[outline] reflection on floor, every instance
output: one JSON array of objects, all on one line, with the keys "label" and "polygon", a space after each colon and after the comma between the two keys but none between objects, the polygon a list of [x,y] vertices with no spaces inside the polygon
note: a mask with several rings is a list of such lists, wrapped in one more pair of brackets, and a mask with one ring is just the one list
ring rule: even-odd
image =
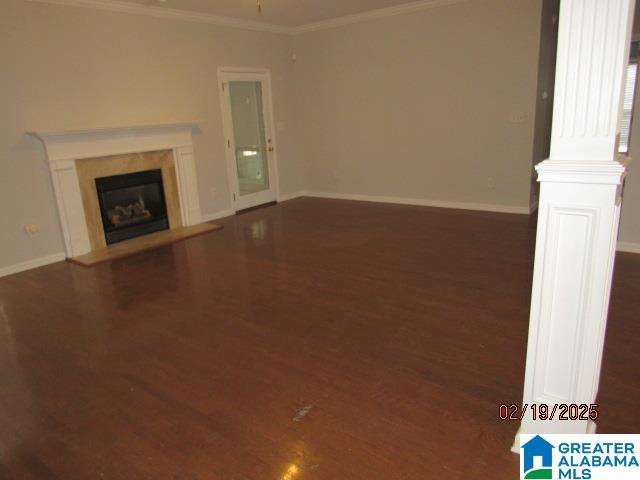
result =
[{"label": "reflection on floor", "polygon": [[[534,222],[524,216],[302,198],[223,220],[224,230],[88,269],[64,262],[0,279],[0,479],[267,479],[356,480],[516,478],[519,458],[509,452],[517,424],[498,421],[498,405],[521,399],[530,291]],[[640,255],[622,254],[618,258],[600,399],[599,432],[633,433],[640,429],[638,362]]]}]

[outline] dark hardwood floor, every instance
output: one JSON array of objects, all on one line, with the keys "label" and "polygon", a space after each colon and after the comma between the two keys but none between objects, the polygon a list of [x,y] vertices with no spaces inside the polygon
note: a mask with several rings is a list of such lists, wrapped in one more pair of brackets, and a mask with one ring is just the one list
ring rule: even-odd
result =
[{"label": "dark hardwood floor", "polygon": [[[224,230],[88,269],[64,262],[0,279],[0,479],[342,480],[513,479],[517,476],[518,457],[508,451],[518,425],[498,420],[498,405],[521,401],[528,320],[535,223],[525,216],[302,198],[223,220]],[[640,432],[639,312],[640,255],[618,255],[601,388],[599,429],[603,432],[632,433]]]}]

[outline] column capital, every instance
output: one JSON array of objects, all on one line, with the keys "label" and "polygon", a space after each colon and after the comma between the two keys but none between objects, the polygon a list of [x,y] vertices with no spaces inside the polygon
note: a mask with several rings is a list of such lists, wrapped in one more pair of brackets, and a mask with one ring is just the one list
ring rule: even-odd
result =
[{"label": "column capital", "polygon": [[542,162],[535,167],[538,174],[538,182],[545,182],[595,184],[621,185],[626,174],[626,170],[629,160],[623,156],[619,156],[615,161],[588,161],[588,162],[577,160],[557,160],[549,159]]}]

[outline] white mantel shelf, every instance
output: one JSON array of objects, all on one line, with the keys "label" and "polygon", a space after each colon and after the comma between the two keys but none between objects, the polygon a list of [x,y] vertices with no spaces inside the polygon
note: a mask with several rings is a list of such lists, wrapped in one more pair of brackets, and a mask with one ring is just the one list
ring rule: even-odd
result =
[{"label": "white mantel shelf", "polygon": [[[199,125],[195,123],[183,123],[148,125],[73,130],[65,131],[30,131],[26,133],[41,140],[47,149],[48,161],[64,160],[70,158],[77,159],[146,151],[156,149],[173,148],[176,144],[192,145],[192,133]],[[152,148],[143,148],[141,143],[155,146]]]},{"label": "white mantel shelf", "polygon": [[182,221],[183,226],[198,225],[201,220],[192,134],[197,128],[197,123],[164,124],[47,132],[35,131],[26,133],[40,139],[45,147],[51,174],[65,247],[67,258],[88,254],[91,250],[82,197],[76,167],[76,160],[88,158],[96,158],[161,150],[172,150],[177,179]]},{"label": "white mantel shelf", "polygon": [[158,124],[148,125],[140,125],[117,127],[93,128],[59,131],[47,131],[49,132],[33,131],[27,132],[28,134],[40,137],[67,136],[80,136],[98,133],[112,134],[122,132],[138,132],[142,131],[188,129],[191,130],[198,127],[198,123],[194,122],[183,122],[179,123]]}]

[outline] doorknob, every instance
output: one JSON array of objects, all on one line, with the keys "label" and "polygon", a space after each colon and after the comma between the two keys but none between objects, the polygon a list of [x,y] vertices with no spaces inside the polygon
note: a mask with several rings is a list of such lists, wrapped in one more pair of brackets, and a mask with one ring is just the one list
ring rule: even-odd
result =
[{"label": "doorknob", "polygon": [[273,152],[274,151],[274,147],[270,146],[269,148],[268,146],[268,151],[271,152]]}]

